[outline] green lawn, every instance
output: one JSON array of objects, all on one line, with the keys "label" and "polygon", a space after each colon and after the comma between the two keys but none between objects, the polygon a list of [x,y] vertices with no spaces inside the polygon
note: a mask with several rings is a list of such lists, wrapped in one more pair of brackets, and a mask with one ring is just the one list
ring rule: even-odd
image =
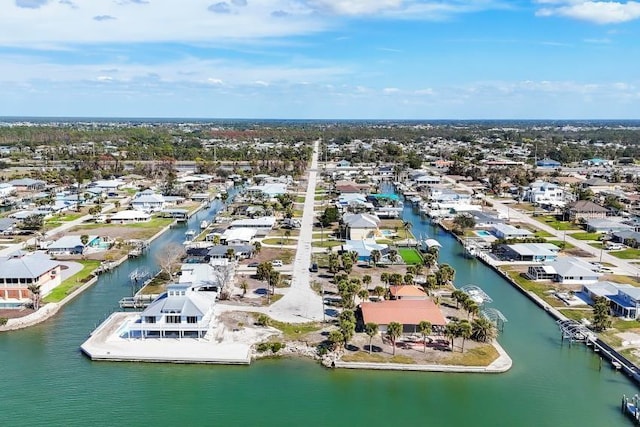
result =
[{"label": "green lawn", "polygon": [[634,249],[630,248],[628,249],[617,251],[610,251],[609,254],[614,256],[620,259],[633,259],[640,258],[640,249]]},{"label": "green lawn", "polygon": [[559,247],[564,250],[573,249],[574,247],[573,245],[565,241],[561,240],[547,240],[547,243],[550,243],[555,245]]},{"label": "green lawn", "polygon": [[410,248],[399,248],[398,253],[406,264],[411,265],[419,265],[424,263],[420,254],[416,249]]},{"label": "green lawn", "polygon": [[339,246],[343,244],[344,242],[336,240],[330,240],[326,239],[323,241],[313,241],[312,243],[312,247],[321,247],[325,248]]},{"label": "green lawn", "polygon": [[604,243],[589,243],[589,245],[593,247],[598,249],[602,249],[604,245],[602,244]]},{"label": "green lawn", "polygon": [[539,217],[534,217],[536,220],[544,224],[548,225],[557,230],[581,230],[581,228],[577,225],[567,221],[559,221],[556,217],[552,216],[537,216]]},{"label": "green lawn", "polygon": [[297,239],[289,239],[282,237],[279,237],[275,238],[267,238],[262,240],[262,243],[270,245],[293,245],[298,243]]},{"label": "green lawn", "polygon": [[579,233],[574,233],[568,234],[572,237],[579,240],[599,240],[602,235],[602,233],[597,233],[577,232]]},{"label": "green lawn", "polygon": [[534,232],[534,236],[536,237],[545,238],[554,237],[554,235],[550,233],[543,230],[535,230]]},{"label": "green lawn", "polygon": [[520,275],[520,272],[514,270],[504,269],[509,277],[526,290],[532,292],[544,300],[551,305],[557,307],[564,307],[564,305],[561,301],[545,292],[555,288],[551,285],[528,280],[524,277]]},{"label": "green lawn", "polygon": [[44,298],[44,302],[48,303],[51,302],[59,302],[76,289],[83,285],[89,278],[94,270],[100,266],[101,261],[95,260],[81,260],[76,262],[83,264],[83,269],[78,273],[62,282],[60,285],[53,289],[51,293]]},{"label": "green lawn", "polygon": [[560,309],[559,311],[568,318],[580,322],[584,318],[591,319],[593,315],[593,310],[589,309],[582,309],[578,310],[572,309]]}]

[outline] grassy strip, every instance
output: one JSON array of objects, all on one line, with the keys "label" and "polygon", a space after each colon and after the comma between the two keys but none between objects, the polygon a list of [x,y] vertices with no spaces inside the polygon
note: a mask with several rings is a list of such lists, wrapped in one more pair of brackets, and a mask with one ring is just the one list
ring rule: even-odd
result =
[{"label": "grassy strip", "polygon": [[589,309],[582,309],[578,310],[570,309],[559,309],[560,312],[568,318],[580,322],[584,318],[591,319],[593,314],[593,310]]},{"label": "grassy strip", "polygon": [[324,248],[340,246],[345,242],[334,240],[325,240],[323,241],[313,241],[312,243],[312,247],[320,247]]},{"label": "grassy strip", "polygon": [[597,233],[577,232],[579,233],[574,233],[568,234],[572,237],[579,240],[587,240],[585,241],[594,240],[598,240],[602,237],[602,233]]},{"label": "grassy strip", "polygon": [[538,216],[533,218],[537,219],[536,220],[553,228],[557,230],[581,230],[581,228],[571,222],[563,221],[558,220],[555,216]]},{"label": "grassy strip", "polygon": [[532,292],[554,307],[564,307],[564,305],[561,301],[546,292],[555,288],[542,283],[528,280],[522,276],[521,276],[519,271],[504,269],[508,276],[519,285],[526,290]]},{"label": "grassy strip", "polygon": [[610,251],[609,254],[616,257],[620,259],[635,259],[640,258],[640,249],[634,249],[630,248],[628,249],[617,251]]},{"label": "grassy strip", "polygon": [[59,302],[78,288],[88,281],[94,270],[100,266],[101,261],[93,260],[80,260],[79,263],[83,265],[82,270],[64,281],[43,299],[43,301],[47,303],[54,302]]},{"label": "grassy strip", "polygon": [[348,362],[380,363],[414,364],[416,364],[415,360],[408,356],[402,355],[398,355],[387,357],[378,353],[374,353],[370,354],[368,352],[358,351],[358,352],[346,354],[341,358],[341,361]]},{"label": "grassy strip", "polygon": [[262,243],[270,245],[292,245],[297,244],[298,240],[296,239],[289,239],[282,237],[278,237],[276,238],[266,238],[261,241]]},{"label": "grassy strip", "polygon": [[499,357],[499,354],[493,345],[488,344],[476,348],[470,349],[464,353],[452,353],[452,357],[445,360],[443,364],[447,364],[463,366],[487,366]]},{"label": "grassy strip", "polygon": [[561,248],[562,249],[566,250],[575,248],[576,247],[566,241],[560,240],[548,240],[547,243],[550,243],[555,245]]},{"label": "grassy strip", "polygon": [[420,265],[424,263],[421,256],[417,250],[412,248],[399,248],[398,253],[405,263],[409,265]]}]

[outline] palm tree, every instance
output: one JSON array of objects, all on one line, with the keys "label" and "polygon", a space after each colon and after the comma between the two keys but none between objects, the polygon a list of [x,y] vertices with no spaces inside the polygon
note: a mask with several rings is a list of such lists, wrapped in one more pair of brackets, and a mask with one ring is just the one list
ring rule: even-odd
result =
[{"label": "palm tree", "polygon": [[369,342],[369,354],[371,354],[372,350],[372,340],[375,335],[377,335],[378,331],[378,326],[376,323],[368,322],[365,326],[365,332],[369,337],[370,341]]},{"label": "palm tree", "polygon": [[424,347],[424,351],[426,354],[426,347],[427,349],[426,340],[427,336],[431,334],[432,330],[432,325],[430,322],[426,321],[420,321],[418,325],[418,330],[421,334],[423,338]]},{"label": "palm tree", "polygon": [[461,352],[464,352],[464,348],[465,340],[469,338],[470,338],[472,331],[472,327],[470,323],[466,320],[461,320],[458,324],[458,336],[463,338],[462,339],[462,343]]},{"label": "palm tree", "polygon": [[413,285],[414,283],[414,277],[412,274],[408,273],[404,276],[403,280],[405,285]]},{"label": "palm tree", "polygon": [[374,265],[375,268],[380,261],[382,255],[380,251],[373,249],[370,254],[370,258]]},{"label": "palm tree", "polygon": [[86,234],[84,234],[80,236],[80,240],[83,246],[83,250],[84,252],[84,248],[87,244],[89,240],[89,236]]},{"label": "palm tree", "polygon": [[459,327],[458,329],[458,321],[450,321],[445,327],[444,335],[449,339],[451,348],[452,352],[453,350],[454,339],[458,336]]},{"label": "palm tree", "polygon": [[396,345],[396,341],[402,334],[403,329],[403,325],[397,322],[390,322],[387,327],[387,335],[390,340],[391,340],[393,348],[393,355],[395,355]]},{"label": "palm tree", "polygon": [[494,324],[488,319],[481,316],[474,319],[471,325],[472,327],[471,338],[476,341],[483,342],[491,341],[496,335],[496,328]]},{"label": "palm tree", "polygon": [[380,298],[384,296],[386,292],[386,290],[384,287],[380,286],[376,286],[373,291],[374,295],[375,295]]},{"label": "palm tree", "polygon": [[354,264],[358,263],[359,255],[357,251],[350,251],[348,254],[350,257],[353,263]]},{"label": "palm tree", "polygon": [[235,258],[235,250],[232,248],[228,248],[226,252],[226,259],[227,257],[230,261],[231,260]]},{"label": "palm tree", "polygon": [[426,253],[423,258],[424,264],[427,268],[428,269],[430,269],[434,267],[436,263],[436,257],[435,255],[430,253]]},{"label": "palm tree", "polygon": [[240,285],[240,287],[243,293],[242,292],[242,296],[243,298],[246,294],[248,289],[248,284],[246,280],[243,280]]},{"label": "palm tree", "polygon": [[358,293],[358,297],[363,301],[364,301],[368,300],[369,296],[369,291],[365,289],[361,289]]},{"label": "palm tree", "polygon": [[362,278],[362,283],[366,286],[364,287],[368,289],[368,288],[372,281],[372,277],[369,275],[364,275]]},{"label": "palm tree", "polygon": [[287,241],[287,243],[289,243],[289,239],[291,235],[291,230],[287,229],[284,232],[284,236]]},{"label": "palm tree", "polygon": [[407,221],[403,221],[402,227],[405,232],[407,241],[407,247],[409,244],[409,240],[410,230],[411,230],[413,225],[411,222]]},{"label": "palm tree", "polygon": [[262,246],[261,242],[257,241],[256,240],[253,244],[254,250],[256,254],[260,253]]},{"label": "palm tree", "polygon": [[31,293],[33,297],[33,307],[36,312],[39,309],[40,301],[41,285],[37,284],[29,284],[27,288]]},{"label": "palm tree", "polygon": [[398,251],[394,249],[391,249],[388,254],[388,258],[391,263],[395,264],[398,260]]},{"label": "palm tree", "polygon": [[389,273],[385,272],[382,272],[380,276],[381,281],[387,286],[388,286],[389,282]]}]

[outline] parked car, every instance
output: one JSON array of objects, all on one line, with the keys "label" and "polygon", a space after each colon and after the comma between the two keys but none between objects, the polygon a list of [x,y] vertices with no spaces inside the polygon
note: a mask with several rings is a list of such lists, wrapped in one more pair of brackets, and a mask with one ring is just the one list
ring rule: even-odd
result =
[{"label": "parked car", "polygon": [[314,264],[311,264],[310,268],[310,272],[318,272],[318,264],[316,263],[312,263]]},{"label": "parked car", "polygon": [[252,268],[256,268],[260,265],[259,264],[258,262],[252,262],[247,265],[247,266]]},{"label": "parked car", "polygon": [[283,261],[281,260],[272,260],[271,263],[273,267],[282,267],[283,265]]}]

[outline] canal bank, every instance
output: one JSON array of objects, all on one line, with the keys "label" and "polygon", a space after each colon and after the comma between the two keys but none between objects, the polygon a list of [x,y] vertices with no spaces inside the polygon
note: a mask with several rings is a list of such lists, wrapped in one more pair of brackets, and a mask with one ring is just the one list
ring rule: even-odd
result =
[{"label": "canal bank", "polygon": [[[405,211],[405,218],[414,221],[414,233],[429,235],[444,244],[439,258],[456,269],[456,284],[477,283],[493,298],[494,303],[510,320],[498,340],[514,361],[513,369],[501,375],[453,375],[449,373],[390,372],[340,369],[327,371],[313,361],[268,359],[246,366],[94,363],[77,349],[89,333],[111,313],[121,298],[132,294],[127,275],[137,268],[155,269],[154,256],[166,244],[183,241],[184,229],[171,230],[158,238],[143,257],[128,261],[111,273],[101,276],[95,285],[77,297],[48,322],[14,333],[0,335],[0,359],[3,363],[3,388],[6,392],[0,402],[4,426],[81,425],[107,426],[118,425],[256,425],[269,426],[296,425],[315,426],[357,424],[376,426],[388,425],[390,418],[400,418],[402,422],[446,426],[627,426],[629,422],[620,411],[620,395],[633,396],[638,390],[625,376],[605,366],[599,369],[597,357],[583,346],[570,346],[562,343],[553,320],[494,272],[478,261],[464,258],[462,248],[452,237]],[[29,417],[25,404],[37,408],[37,414]],[[193,221],[207,218],[203,210]]]}]

